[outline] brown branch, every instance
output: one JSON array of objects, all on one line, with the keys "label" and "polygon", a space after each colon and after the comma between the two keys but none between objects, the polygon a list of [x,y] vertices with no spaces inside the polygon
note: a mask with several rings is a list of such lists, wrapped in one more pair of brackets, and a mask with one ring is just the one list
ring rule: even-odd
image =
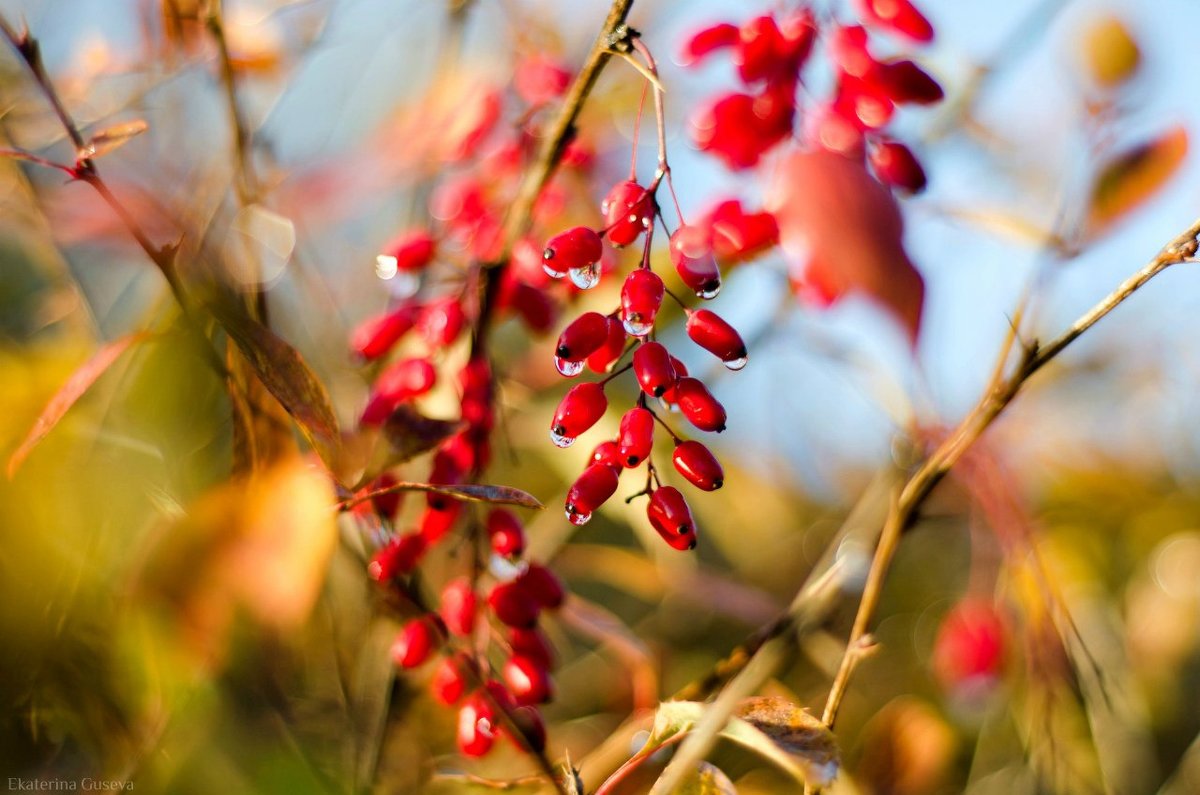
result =
[{"label": "brown branch", "polygon": [[221,0],[209,0],[204,22],[217,47],[221,83],[232,128],[235,159],[235,184],[238,197],[243,205],[251,204],[258,200],[259,187],[252,160],[251,135],[237,97],[235,73],[224,27]]},{"label": "brown branch", "polygon": [[560,162],[565,149],[575,135],[577,120],[602,71],[612,56],[612,47],[630,34],[624,24],[634,0],[614,0],[607,17],[584,65],[565,95],[561,109],[547,131],[533,163],[526,172],[505,220],[500,256],[493,262],[484,264],[481,270],[480,307],[475,323],[472,351],[478,353],[485,349],[502,275],[511,255],[513,245],[531,226],[533,209],[538,197]]}]

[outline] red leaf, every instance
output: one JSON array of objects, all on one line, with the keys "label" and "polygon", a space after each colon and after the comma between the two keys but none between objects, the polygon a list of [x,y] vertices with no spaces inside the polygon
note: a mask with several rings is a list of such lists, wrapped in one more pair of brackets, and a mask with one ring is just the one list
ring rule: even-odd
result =
[{"label": "red leaf", "polygon": [[12,479],[24,460],[58,423],[66,413],[103,373],[132,345],[152,336],[150,332],[137,332],[117,339],[104,345],[73,373],[67,381],[52,397],[18,448],[10,457],[7,464],[7,477]]},{"label": "red leaf", "polygon": [[814,292],[823,302],[831,303],[848,293],[861,292],[882,305],[902,323],[915,345],[919,330],[924,296],[923,280],[903,248],[903,219],[898,205],[888,189],[872,178],[861,163],[825,150],[793,154],[781,167],[768,197],[767,208],[777,217],[783,249],[790,256],[798,285]]}]

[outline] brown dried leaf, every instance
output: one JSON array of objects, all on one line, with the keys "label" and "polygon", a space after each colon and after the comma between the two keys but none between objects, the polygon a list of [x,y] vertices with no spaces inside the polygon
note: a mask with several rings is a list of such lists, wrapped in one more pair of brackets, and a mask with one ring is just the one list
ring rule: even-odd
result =
[{"label": "brown dried leaf", "polygon": [[333,460],[340,440],[337,421],[326,389],[301,356],[293,347],[249,315],[235,297],[213,301],[210,308],[241,351],[263,384],[303,430],[328,465]]},{"label": "brown dried leaf", "polygon": [[392,453],[388,458],[389,466],[405,462],[420,454],[430,451],[463,428],[464,424],[461,420],[453,421],[443,420],[426,417],[411,407],[403,404],[389,416],[383,428],[383,433],[392,448]]},{"label": "brown dried leaf", "polygon": [[92,385],[129,347],[152,336],[149,332],[137,332],[114,340],[104,345],[75,371],[67,381],[52,397],[17,449],[10,457],[7,463],[7,476],[11,479],[27,457],[58,423],[65,414]]},{"label": "brown dried leaf", "polygon": [[745,700],[738,708],[736,715],[762,733],[781,749],[796,758],[805,772],[805,779],[824,786],[834,778],[841,762],[835,737],[823,723],[803,709],[780,697],[756,697]]},{"label": "brown dried leaf", "polygon": [[135,120],[111,125],[92,135],[77,155],[80,160],[99,158],[119,148],[148,129],[148,123],[142,119]]},{"label": "brown dried leaf", "polygon": [[505,504],[538,509],[544,507],[538,500],[525,491],[511,487],[492,485],[479,485],[473,484],[449,485],[411,482],[399,482],[384,488],[361,494],[342,502],[340,507],[346,509],[356,504],[387,494],[402,491],[416,491],[440,494],[468,502],[483,502],[497,504]]},{"label": "brown dried leaf", "polygon": [[1186,157],[1189,143],[1186,129],[1178,125],[1154,138],[1115,156],[1101,168],[1094,182],[1090,198],[1087,225],[1089,236],[1094,236],[1153,197],[1179,169]]}]

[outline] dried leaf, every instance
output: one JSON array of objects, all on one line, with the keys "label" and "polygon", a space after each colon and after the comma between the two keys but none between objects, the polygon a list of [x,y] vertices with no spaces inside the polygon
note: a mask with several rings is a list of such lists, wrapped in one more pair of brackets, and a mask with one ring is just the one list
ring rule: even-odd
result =
[{"label": "dried leaf", "polygon": [[1188,149],[1188,136],[1185,127],[1176,126],[1162,134],[1114,157],[1101,168],[1092,188],[1087,222],[1088,236],[1094,236],[1153,197],[1179,169],[1185,159]]},{"label": "dried leaf", "polygon": [[[780,767],[798,780],[822,788],[832,782],[840,767],[840,758],[835,737],[821,722],[800,708],[783,699],[765,697],[748,699],[720,733],[722,737],[749,749]],[[660,704],[646,749],[654,749],[680,734],[691,731],[702,716],[706,705],[696,702],[674,701]]]},{"label": "dried leaf", "polygon": [[915,344],[920,326],[924,295],[924,281],[911,262],[903,246],[903,217],[892,193],[868,174],[863,164],[824,150],[795,153],[782,165],[768,195],[767,208],[777,218],[782,246],[791,259],[797,285],[823,303],[831,303],[849,293],[861,293],[879,303],[900,321]]},{"label": "dried leaf", "polygon": [[[757,697],[745,700],[736,712],[737,716],[754,728],[780,749],[795,758],[804,772],[804,779],[818,786],[825,786],[833,780],[839,768],[839,753],[834,735],[821,721],[785,699],[777,697]],[[755,748],[760,751],[756,738]]]},{"label": "dried leaf", "polygon": [[342,502],[339,507],[344,510],[362,502],[384,495],[401,491],[417,491],[441,494],[464,501],[514,505],[521,507],[540,509],[544,507],[536,498],[524,491],[516,488],[503,486],[467,484],[459,485],[449,485],[411,482],[399,482],[384,488],[357,495]]},{"label": "dried leaf", "polygon": [[410,406],[402,405],[389,416],[384,425],[383,432],[392,449],[392,454],[388,459],[390,466],[405,462],[416,456],[431,450],[464,427],[463,421],[451,421],[435,419],[424,416]]},{"label": "dried leaf", "polygon": [[720,769],[708,762],[700,762],[693,773],[689,775],[675,791],[675,795],[737,795],[737,790],[730,778]]},{"label": "dried leaf", "polygon": [[52,397],[17,449],[10,457],[7,463],[7,476],[11,479],[30,453],[49,433],[76,402],[109,367],[133,344],[151,337],[150,332],[137,332],[117,339],[104,345],[75,371],[67,381]]},{"label": "dried leaf", "polygon": [[338,426],[329,397],[323,384],[312,371],[297,350],[249,315],[234,297],[213,302],[210,308],[241,351],[264,385],[299,425],[328,464],[332,460],[339,442]]},{"label": "dried leaf", "polygon": [[107,127],[96,133],[89,139],[77,154],[78,159],[95,159],[103,156],[119,148],[148,129],[148,123],[142,119],[137,119],[132,121],[120,123]]}]

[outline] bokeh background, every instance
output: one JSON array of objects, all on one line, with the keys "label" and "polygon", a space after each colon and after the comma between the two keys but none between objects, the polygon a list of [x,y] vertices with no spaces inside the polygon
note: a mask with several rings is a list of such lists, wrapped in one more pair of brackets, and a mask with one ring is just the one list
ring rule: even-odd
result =
[{"label": "bokeh background", "polygon": [[[931,188],[905,205],[908,250],[927,282],[925,320],[915,358],[890,318],[862,299],[818,311],[793,296],[780,253],[734,270],[715,306],[751,340],[751,363],[742,373],[707,372],[732,421],[716,445],[730,473],[725,489],[693,502],[704,537],[697,555],[678,555],[657,541],[633,508],[612,502],[582,531],[569,526],[556,508],[587,452],[550,447],[543,429],[565,387],[549,365],[549,343],[507,326],[497,337],[505,364],[503,445],[488,479],[527,490],[552,507],[530,521],[534,550],[568,581],[581,609],[550,627],[562,660],[549,747],[599,769],[631,747],[617,728],[694,678],[787,603],[867,484],[894,465],[909,427],[951,426],[980,395],[1021,295],[1031,294],[1023,334],[1052,337],[1200,215],[1197,158],[1188,157],[1164,186],[1118,222],[1084,235],[1088,196],[1105,158],[1177,127],[1200,131],[1194,39],[1200,8],[1189,0],[972,3],[925,0],[939,38],[919,57],[950,95],[943,108],[903,113],[898,127],[924,158]],[[457,771],[450,714],[428,701],[421,675],[394,680],[386,652],[396,623],[376,611],[353,544],[342,543],[326,567],[317,540],[268,538],[230,555],[234,513],[296,509],[287,481],[263,493],[228,493],[231,427],[222,385],[172,329],[170,302],[160,281],[96,197],[53,172],[0,159],[0,452],[8,457],[54,392],[101,341],[147,327],[164,333],[117,362],[0,491],[0,777],[122,780],[145,792],[472,791],[461,779],[429,780]],[[1200,434],[1194,421],[1200,389],[1200,274],[1183,264],[1151,283],[1036,378],[981,444],[965,472],[940,487],[900,551],[876,630],[881,649],[859,669],[840,722],[846,770],[834,793],[1200,792]],[[267,163],[270,215],[231,222],[266,265],[274,324],[328,383],[341,419],[352,422],[368,384],[345,350],[349,328],[387,303],[389,286],[375,277],[374,254],[396,228],[424,219],[430,190],[444,166],[428,158],[429,93],[452,63],[465,78],[505,82],[518,56],[541,48],[577,67],[608,4],[477,0],[457,28],[436,0],[229,0],[225,7],[248,120]],[[68,105],[83,125],[144,118],[150,130],[103,159],[103,168],[157,235],[170,235],[169,217],[200,223],[223,208],[232,176],[225,102],[205,49],[163,55],[159,3],[103,0],[0,0],[4,16],[28,21]],[[699,213],[727,194],[757,202],[763,182],[728,172],[688,144],[688,117],[704,99],[735,84],[726,61],[685,70],[673,60],[685,35],[708,22],[757,14],[756,3],[638,1],[631,20],[663,64],[672,164],[684,213]],[[933,651],[945,614],[965,596],[995,605],[1005,624],[1000,674],[965,694],[937,675]],[[627,65],[610,65],[582,125],[599,153],[595,200],[626,166],[640,84]],[[11,51],[0,55],[0,144],[62,152],[61,134]],[[773,690],[819,711],[855,604],[850,601]],[[1115,16],[1138,44],[1141,60],[1130,82],[1100,91],[1085,68],[1088,30]],[[786,777],[724,747],[716,758],[744,792],[791,792]],[[516,753],[500,753],[472,771],[503,778],[529,769]],[[425,407],[450,413],[454,395],[443,389]],[[273,608],[316,599],[311,616]],[[455,565],[450,557],[430,565],[430,582]],[[1050,243],[1057,238],[1079,244],[1068,257]],[[642,163],[654,162],[653,137],[644,137]]]}]

